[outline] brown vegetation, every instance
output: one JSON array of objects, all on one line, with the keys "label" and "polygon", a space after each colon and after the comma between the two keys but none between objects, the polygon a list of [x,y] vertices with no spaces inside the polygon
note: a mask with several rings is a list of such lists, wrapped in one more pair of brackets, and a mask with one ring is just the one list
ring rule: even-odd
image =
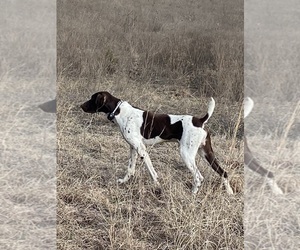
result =
[{"label": "brown vegetation", "polygon": [[[239,249],[243,249],[243,149],[240,111],[243,93],[243,1],[164,1],[58,1],[58,111],[57,115],[58,135],[58,170],[57,174],[58,208],[58,249],[64,249]],[[213,96],[216,100],[216,109],[208,125],[213,135],[212,142],[221,165],[229,172],[231,182],[238,193],[230,197],[221,184],[220,178],[199,156],[196,162],[205,179],[198,196],[193,197],[190,191],[191,175],[181,164],[177,143],[167,143],[148,148],[154,166],[158,173],[162,191],[157,193],[147,171],[140,161],[135,178],[123,185],[117,185],[116,180],[124,175],[129,155],[129,148],[116,127],[103,116],[84,114],[78,106],[93,93],[102,90],[106,90],[138,107],[165,113],[202,115],[206,112],[207,96]]]},{"label": "brown vegetation", "polygon": [[29,0],[30,1],[15,1],[0,2],[0,55],[0,111],[1,115],[0,122],[0,195],[1,199],[0,214],[0,249],[12,250],[29,249],[33,250],[42,249],[54,249],[56,245],[56,177],[56,136],[55,115],[43,113],[37,105],[55,96],[55,31],[56,33],[54,18],[55,8],[52,1]]},{"label": "brown vegetation", "polygon": [[245,93],[254,99],[255,105],[251,114],[245,121],[246,134],[250,147],[263,166],[273,171],[278,182],[285,194],[281,196],[276,196],[264,191],[261,180],[250,171],[245,171],[245,212],[244,216],[245,234],[245,249],[300,249],[299,191],[300,187],[299,182],[300,173],[299,144],[300,114],[299,89],[299,62],[300,34],[297,21],[299,13],[297,7],[298,1],[293,0],[285,2],[279,0],[269,1],[254,0],[245,2],[245,12],[247,16],[245,24]]},{"label": "brown vegetation", "polygon": [[222,2],[208,0],[199,2],[193,0],[185,2],[179,1],[165,1],[161,3],[154,1],[126,1],[72,1],[58,1],[58,75],[72,79],[84,78],[89,82],[98,81],[104,78],[122,78],[133,80],[138,84],[145,83],[157,84],[159,86],[167,84],[179,85],[196,90],[202,95],[219,96],[235,101],[240,101],[243,97],[243,1],[234,0]]}]

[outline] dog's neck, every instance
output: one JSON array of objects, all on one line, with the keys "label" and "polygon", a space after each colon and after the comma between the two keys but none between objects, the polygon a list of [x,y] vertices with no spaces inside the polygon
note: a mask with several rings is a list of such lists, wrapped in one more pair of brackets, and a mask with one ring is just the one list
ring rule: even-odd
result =
[{"label": "dog's neck", "polygon": [[121,110],[118,110],[120,106],[123,102],[122,100],[119,100],[115,107],[113,111],[109,113],[108,114],[107,116],[108,120],[112,121],[115,117],[115,115],[118,115],[120,111]]}]

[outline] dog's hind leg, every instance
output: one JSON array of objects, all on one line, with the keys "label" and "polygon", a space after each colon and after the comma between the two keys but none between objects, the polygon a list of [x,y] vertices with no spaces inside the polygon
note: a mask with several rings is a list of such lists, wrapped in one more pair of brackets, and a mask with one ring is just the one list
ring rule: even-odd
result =
[{"label": "dog's hind leg", "polygon": [[[186,145],[188,144],[181,144],[180,149],[180,153],[183,160],[187,168],[189,169],[193,176],[194,180],[194,184],[192,189],[192,193],[195,194],[197,193],[202,181],[204,179],[196,165],[195,160],[195,158],[197,151],[195,152],[189,148],[185,148],[187,147]],[[186,146],[181,146],[184,145]]]},{"label": "dog's hind leg", "polygon": [[257,173],[263,177],[266,177],[267,183],[271,189],[274,194],[283,194],[283,192],[277,184],[274,179],[274,174],[270,171],[261,166],[258,162],[254,157],[248,146],[246,138],[244,138],[244,161],[246,166],[247,166],[253,171]]},{"label": "dog's hind leg", "polygon": [[201,151],[202,155],[207,161],[213,169],[214,170],[222,177],[226,190],[228,194],[233,194],[233,191],[229,183],[228,178],[227,172],[222,169],[216,159],[211,145],[211,141],[209,132],[207,132],[207,135],[206,140],[204,145],[201,145]]}]

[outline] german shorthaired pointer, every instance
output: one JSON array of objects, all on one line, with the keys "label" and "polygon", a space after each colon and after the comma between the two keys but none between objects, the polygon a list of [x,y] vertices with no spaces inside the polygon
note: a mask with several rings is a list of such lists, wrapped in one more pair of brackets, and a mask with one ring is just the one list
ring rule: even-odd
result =
[{"label": "german shorthaired pointer", "polygon": [[[274,194],[281,194],[283,193],[281,189],[278,186],[274,179],[274,174],[261,166],[253,156],[248,146],[246,136],[244,138],[244,161],[246,166],[247,166],[253,171],[257,173],[263,177],[266,177],[267,182],[269,186]],[[254,105],[253,101],[250,97],[246,97],[244,103],[244,118],[246,118],[250,113]]]},{"label": "german shorthaired pointer", "polygon": [[130,152],[131,156],[128,167],[127,173],[124,178],[118,180],[119,183],[125,183],[134,175],[136,162],[138,154],[143,159],[149,171],[154,182],[158,185],[157,174],[146,150],[146,145],[151,145],[167,141],[175,141],[179,142],[181,156],[185,164],[193,175],[194,181],[192,192],[196,194],[203,180],[203,178],[195,163],[195,159],[199,146],[202,154],[212,167],[223,179],[227,192],[231,194],[233,193],[229,183],[227,173],[221,168],[216,160],[212,147],[209,133],[204,129],[204,125],[212,115],[215,105],[213,97],[209,104],[207,114],[202,118],[186,115],[177,115],[159,114],[133,107],[127,102],[119,99],[106,92],[99,92],[92,95],[91,99],[80,105],[84,112],[91,113],[102,112],[106,114],[108,119],[118,124],[124,138],[130,146]]}]

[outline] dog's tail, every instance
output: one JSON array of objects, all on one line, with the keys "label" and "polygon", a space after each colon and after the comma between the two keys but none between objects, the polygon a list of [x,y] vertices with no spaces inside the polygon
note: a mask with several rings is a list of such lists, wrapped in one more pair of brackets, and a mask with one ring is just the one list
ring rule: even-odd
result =
[{"label": "dog's tail", "polygon": [[244,118],[245,118],[249,115],[253,108],[254,104],[253,100],[249,97],[246,97],[244,101]]},{"label": "dog's tail", "polygon": [[215,106],[215,102],[213,98],[211,96],[211,99],[208,105],[208,117],[206,121],[210,118],[213,113]]},{"label": "dog's tail", "polygon": [[207,113],[204,117],[200,118],[202,124],[204,125],[209,119],[212,115],[215,107],[215,102],[213,98],[211,96],[211,99],[208,104],[208,109]]}]

